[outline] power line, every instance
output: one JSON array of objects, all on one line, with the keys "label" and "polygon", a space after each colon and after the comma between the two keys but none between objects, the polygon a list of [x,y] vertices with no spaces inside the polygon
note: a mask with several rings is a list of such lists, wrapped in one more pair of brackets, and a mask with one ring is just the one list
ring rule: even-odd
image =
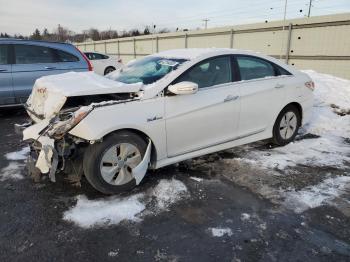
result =
[{"label": "power line", "polygon": [[[215,17],[215,21],[220,20],[223,18],[227,17],[231,17],[234,15],[244,15],[252,13],[254,11],[258,11],[262,9],[259,5],[253,8],[249,8],[249,10],[241,10],[237,11],[236,8],[234,12],[233,12],[229,10],[221,11],[222,12],[230,12],[230,13],[223,15],[211,15],[207,16],[207,19],[214,19]],[[176,25],[183,24],[187,24],[191,21],[198,21],[201,19],[197,18],[193,18],[196,16],[193,16],[193,17],[185,19],[169,21],[165,23],[160,23],[157,25],[166,26]],[[303,1],[303,3],[297,2],[293,2],[289,4],[288,3],[288,7],[304,4],[306,4],[304,0]],[[270,16],[276,14],[275,12],[266,12],[265,14]],[[268,1],[270,2],[263,2],[259,3],[265,6],[268,6],[266,5],[272,1]],[[276,10],[276,7],[272,8],[272,7],[269,8],[265,10],[268,11]],[[217,13],[220,11],[215,11],[217,12],[213,12],[213,13]],[[280,12],[277,13],[280,14]]]}]

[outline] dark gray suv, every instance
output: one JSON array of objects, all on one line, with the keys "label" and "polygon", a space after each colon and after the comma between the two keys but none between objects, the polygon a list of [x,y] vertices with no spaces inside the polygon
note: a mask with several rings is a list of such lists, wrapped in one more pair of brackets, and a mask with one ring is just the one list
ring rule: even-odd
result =
[{"label": "dark gray suv", "polygon": [[37,78],[47,75],[58,74],[73,71],[91,71],[92,67],[88,59],[73,45],[66,43],[62,43],[38,41],[33,41],[10,39],[0,39],[0,107],[20,105],[26,101],[31,92],[34,83]]}]

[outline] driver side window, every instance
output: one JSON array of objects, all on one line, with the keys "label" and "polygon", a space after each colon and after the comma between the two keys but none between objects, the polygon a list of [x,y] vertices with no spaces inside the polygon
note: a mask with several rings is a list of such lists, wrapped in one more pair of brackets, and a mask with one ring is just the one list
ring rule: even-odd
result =
[{"label": "driver side window", "polygon": [[182,74],[179,78],[177,78],[174,84],[179,82],[188,81],[192,82],[197,83],[199,88],[203,88],[225,83],[228,83],[232,81],[231,72],[231,61],[230,56],[221,56],[214,58],[208,59],[199,63],[191,68],[187,71]]}]

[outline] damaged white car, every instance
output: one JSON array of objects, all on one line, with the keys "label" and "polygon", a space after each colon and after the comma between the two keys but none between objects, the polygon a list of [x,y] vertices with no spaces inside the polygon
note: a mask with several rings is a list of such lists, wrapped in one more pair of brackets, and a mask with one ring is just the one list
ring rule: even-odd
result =
[{"label": "damaged white car", "polygon": [[33,91],[25,106],[32,121],[16,128],[23,130],[24,140],[30,142],[31,152],[28,163],[30,173],[36,175],[48,174],[53,182],[57,173],[75,175],[78,181],[83,174],[94,188],[103,193],[111,194],[127,190],[140,183],[149,168],[155,169],[184,160],[252,142],[271,138],[278,145],[285,145],[294,139],[300,126],[308,120],[312,106],[312,92],[315,86],[307,75],[270,57],[250,52],[230,49],[186,49],[166,51],[139,59],[105,78],[91,72],[83,73],[69,73],[41,78],[36,81]]}]

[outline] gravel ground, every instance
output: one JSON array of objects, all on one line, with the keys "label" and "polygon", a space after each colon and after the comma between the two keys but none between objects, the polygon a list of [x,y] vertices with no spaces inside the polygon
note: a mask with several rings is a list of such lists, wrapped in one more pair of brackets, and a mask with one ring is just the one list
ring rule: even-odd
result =
[{"label": "gravel ground", "polygon": [[[106,197],[97,193],[83,180],[81,188],[77,188],[60,179],[55,185],[46,180],[36,184],[26,175],[23,165],[24,160],[8,160],[7,153],[20,151],[24,146],[20,141],[20,137],[13,132],[13,123],[25,121],[25,114],[20,110],[9,110],[1,113],[0,122],[1,151],[0,156],[0,261],[213,261],[350,261],[350,213],[349,205],[350,193],[348,188],[344,188],[330,199],[321,203],[299,210],[286,201],[292,192],[312,192],[313,188],[327,179],[347,177],[350,169],[348,163],[341,167],[297,165],[287,169],[264,169],[241,160],[251,151],[265,153],[272,149],[265,143],[260,143],[247,147],[242,147],[163,168],[155,172],[150,172],[139,187],[119,198],[127,198],[140,194],[145,198],[152,199],[149,195],[162,181],[179,180],[186,188],[186,196],[175,200],[165,208],[158,210],[152,200],[146,201],[143,213],[135,220],[126,219],[118,223],[109,223],[85,228],[64,219],[64,214],[76,206],[78,196],[83,196],[92,201],[106,201]],[[299,139],[315,139],[308,135]],[[335,186],[338,190],[342,184]]]}]

